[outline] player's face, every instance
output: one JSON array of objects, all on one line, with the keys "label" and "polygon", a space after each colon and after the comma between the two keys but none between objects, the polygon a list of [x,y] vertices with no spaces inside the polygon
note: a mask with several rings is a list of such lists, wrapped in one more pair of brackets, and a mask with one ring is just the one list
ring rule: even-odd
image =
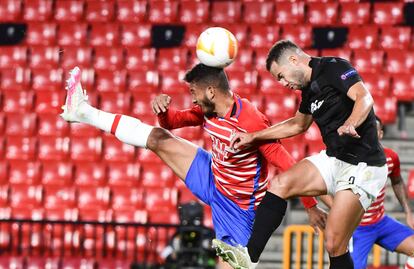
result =
[{"label": "player's face", "polygon": [[270,72],[274,78],[278,81],[285,87],[289,88],[293,90],[299,90],[307,86],[308,82],[306,82],[305,76],[305,72],[299,66],[295,64],[289,61],[283,64],[279,64],[275,62],[272,63]]},{"label": "player's face", "polygon": [[215,113],[215,103],[210,100],[207,95],[207,89],[205,89],[194,84],[190,84],[190,92],[192,96],[192,102],[197,105],[199,105],[202,109],[203,113],[207,116],[213,116]]},{"label": "player's face", "polygon": [[376,125],[377,129],[378,138],[381,139],[383,138],[383,130],[381,129],[381,125],[379,121],[376,121]]}]

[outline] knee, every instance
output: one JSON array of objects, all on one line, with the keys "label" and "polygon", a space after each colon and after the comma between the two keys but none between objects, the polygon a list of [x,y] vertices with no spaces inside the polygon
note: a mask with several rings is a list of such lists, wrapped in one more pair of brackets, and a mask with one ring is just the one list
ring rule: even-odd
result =
[{"label": "knee", "polygon": [[327,231],[326,230],[325,247],[330,256],[338,256],[343,254],[347,251],[348,245],[349,242],[346,242],[339,237],[339,236],[332,232]]},{"label": "knee", "polygon": [[268,191],[284,199],[288,199],[292,197],[293,193],[292,191],[292,187],[293,187],[289,178],[289,177],[283,174],[280,174],[271,179],[269,183]]},{"label": "knee", "polygon": [[153,151],[159,150],[166,141],[173,138],[173,136],[168,130],[158,127],[154,127],[149,136],[147,142],[147,148]]}]

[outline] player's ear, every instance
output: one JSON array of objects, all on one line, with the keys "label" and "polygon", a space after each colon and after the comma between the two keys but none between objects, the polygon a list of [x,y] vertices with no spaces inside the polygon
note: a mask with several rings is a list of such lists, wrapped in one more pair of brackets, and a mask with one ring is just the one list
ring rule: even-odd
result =
[{"label": "player's ear", "polygon": [[215,91],[217,90],[213,87],[212,86],[208,86],[206,90],[206,95],[208,99],[212,100],[214,97],[216,93]]},{"label": "player's ear", "polygon": [[298,55],[291,54],[293,55],[288,56],[288,61],[293,64],[296,65],[298,65],[299,61],[298,57],[296,56]]}]

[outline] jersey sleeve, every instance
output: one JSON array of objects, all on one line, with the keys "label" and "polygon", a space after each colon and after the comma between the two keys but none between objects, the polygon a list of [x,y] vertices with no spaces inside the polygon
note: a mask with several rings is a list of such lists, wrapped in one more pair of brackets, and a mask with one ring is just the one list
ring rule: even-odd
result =
[{"label": "jersey sleeve", "polygon": [[308,97],[306,95],[304,91],[302,91],[301,97],[301,101],[298,109],[300,113],[305,114],[311,114],[310,108],[309,110],[310,105],[308,101]]},{"label": "jersey sleeve", "polygon": [[333,58],[326,64],[325,69],[327,73],[326,78],[331,85],[342,92],[346,94],[351,87],[358,82],[362,80],[359,74],[355,68],[347,61],[343,59],[337,58]]},{"label": "jersey sleeve", "polygon": [[389,150],[388,153],[389,157],[391,157],[393,166],[392,167],[391,169],[389,168],[391,171],[389,175],[391,177],[397,177],[401,176],[400,160],[398,155],[395,151],[391,150]]},{"label": "jersey sleeve", "polygon": [[164,128],[169,130],[174,129],[190,126],[198,126],[204,123],[204,114],[199,106],[193,106],[192,108],[183,110],[177,110],[170,108],[164,113],[158,114],[158,119],[160,126]]}]

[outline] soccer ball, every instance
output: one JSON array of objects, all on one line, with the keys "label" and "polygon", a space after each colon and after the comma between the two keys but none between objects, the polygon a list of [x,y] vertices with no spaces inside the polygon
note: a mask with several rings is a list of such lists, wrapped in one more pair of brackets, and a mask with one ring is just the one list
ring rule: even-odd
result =
[{"label": "soccer ball", "polygon": [[197,41],[196,49],[196,53],[197,57],[202,64],[213,67],[223,68],[231,64],[234,60],[237,54],[238,48],[237,41],[235,37],[231,32],[224,28],[218,27],[211,27],[202,32]]}]

